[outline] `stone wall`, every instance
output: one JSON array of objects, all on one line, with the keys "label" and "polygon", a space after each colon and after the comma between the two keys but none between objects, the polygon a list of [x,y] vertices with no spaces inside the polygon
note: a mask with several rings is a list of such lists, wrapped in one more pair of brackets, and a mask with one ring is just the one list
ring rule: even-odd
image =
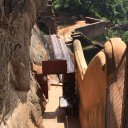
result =
[{"label": "stone wall", "polygon": [[105,27],[106,29],[106,23],[103,21],[99,22],[92,23],[88,25],[87,25],[84,27],[78,28],[74,30],[77,32],[81,32],[86,36],[89,38],[93,38],[93,39],[98,36],[104,34],[106,30]]}]

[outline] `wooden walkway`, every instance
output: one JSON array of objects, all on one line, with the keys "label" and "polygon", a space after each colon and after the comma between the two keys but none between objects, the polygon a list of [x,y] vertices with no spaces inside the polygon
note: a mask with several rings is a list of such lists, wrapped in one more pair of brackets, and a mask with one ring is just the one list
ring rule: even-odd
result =
[{"label": "wooden walkway", "polygon": [[79,120],[78,117],[70,117],[66,115],[65,110],[59,107],[59,97],[62,96],[62,86],[50,86],[49,93],[49,101],[47,105],[46,106],[46,110],[43,116],[44,126],[46,128],[80,128]]}]

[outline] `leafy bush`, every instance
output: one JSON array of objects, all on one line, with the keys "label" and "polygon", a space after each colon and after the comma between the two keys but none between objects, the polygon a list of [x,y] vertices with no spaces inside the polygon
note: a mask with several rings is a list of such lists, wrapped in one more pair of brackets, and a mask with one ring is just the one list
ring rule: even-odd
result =
[{"label": "leafy bush", "polygon": [[128,0],[54,0],[53,5],[56,11],[61,10],[61,12],[65,12],[73,14],[82,14],[88,16],[92,16],[98,18],[106,18],[111,21],[111,22],[120,24],[121,23],[127,22],[128,18]]},{"label": "leafy bush", "polygon": [[106,37],[107,41],[109,38],[115,37],[119,37],[123,39],[122,40],[126,43],[128,43],[128,31],[124,32],[126,31],[118,30],[113,30],[109,29],[107,34]]}]

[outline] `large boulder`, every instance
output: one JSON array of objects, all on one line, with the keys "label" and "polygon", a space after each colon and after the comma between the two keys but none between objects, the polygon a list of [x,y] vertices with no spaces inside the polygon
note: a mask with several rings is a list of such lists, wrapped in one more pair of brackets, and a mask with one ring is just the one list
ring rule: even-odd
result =
[{"label": "large boulder", "polygon": [[38,10],[41,11],[40,7],[43,7],[45,0],[29,0],[31,1],[25,0],[0,0],[0,57],[0,112],[0,128],[34,128],[38,127],[39,128],[43,128],[42,112],[41,101],[42,101],[41,96],[44,94],[41,94],[41,90],[40,88],[34,79],[31,72],[30,59],[30,52],[31,32],[32,28],[35,22],[36,16],[38,14]]},{"label": "large boulder", "polygon": [[31,61],[36,64],[41,66],[42,65],[42,61],[44,60],[48,60],[49,56],[48,58],[48,54],[45,47],[44,48],[44,44],[41,37],[41,33],[37,25],[35,24],[32,30],[31,42],[30,53],[31,57]]}]

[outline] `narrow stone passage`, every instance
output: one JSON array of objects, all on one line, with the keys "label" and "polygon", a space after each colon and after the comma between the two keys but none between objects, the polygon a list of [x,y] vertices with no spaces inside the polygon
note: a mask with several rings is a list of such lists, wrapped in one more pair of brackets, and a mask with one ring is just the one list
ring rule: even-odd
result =
[{"label": "narrow stone passage", "polygon": [[66,116],[65,110],[61,108],[59,108],[59,97],[62,96],[62,86],[53,86],[51,85],[49,89],[49,101],[46,106],[46,110],[43,116],[44,126],[46,128],[80,128],[79,121],[79,119],[75,117],[72,117]]}]

